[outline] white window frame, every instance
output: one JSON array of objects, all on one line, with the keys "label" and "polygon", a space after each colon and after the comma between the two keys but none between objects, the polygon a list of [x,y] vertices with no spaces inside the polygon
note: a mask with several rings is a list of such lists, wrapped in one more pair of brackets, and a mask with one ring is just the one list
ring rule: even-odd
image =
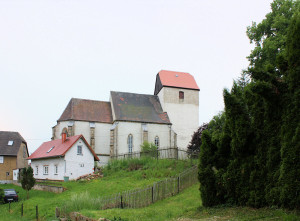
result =
[{"label": "white window frame", "polygon": [[43,168],[43,175],[48,175],[49,173],[49,166],[48,165],[44,165]]},{"label": "white window frame", "polygon": [[38,166],[34,167],[36,168],[35,175],[38,175]]},{"label": "white window frame", "polygon": [[128,144],[128,152],[131,153],[132,153],[133,147],[133,136],[134,135],[130,134],[129,133],[127,142]]},{"label": "white window frame", "polygon": [[4,156],[0,156],[0,163],[3,164],[4,162]]},{"label": "white window frame", "polygon": [[82,152],[82,145],[78,145],[77,148],[77,155],[83,155]]}]

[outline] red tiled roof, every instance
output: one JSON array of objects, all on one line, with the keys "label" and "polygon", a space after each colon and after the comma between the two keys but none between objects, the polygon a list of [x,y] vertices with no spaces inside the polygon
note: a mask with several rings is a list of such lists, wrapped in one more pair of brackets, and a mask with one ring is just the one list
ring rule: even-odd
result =
[{"label": "red tiled roof", "polygon": [[[66,142],[62,143],[62,139],[58,139],[46,142],[45,142],[33,153],[26,159],[30,160],[33,159],[48,158],[55,157],[64,156],[67,151],[81,138],[86,144],[94,156],[94,159],[98,161],[99,159],[95,153],[89,145],[83,136],[84,135],[77,135],[75,136],[69,137],[64,141]],[[49,153],[47,152],[53,147],[54,147]]]},{"label": "red tiled roof", "polygon": [[178,72],[162,70],[158,73],[162,85],[165,86],[166,86],[191,89],[200,90],[194,78],[191,74],[182,72]]},{"label": "red tiled roof", "polygon": [[65,109],[58,121],[76,120],[83,121],[97,122],[106,123],[112,123],[112,114],[110,102],[107,102],[92,100],[73,98],[72,98]]}]

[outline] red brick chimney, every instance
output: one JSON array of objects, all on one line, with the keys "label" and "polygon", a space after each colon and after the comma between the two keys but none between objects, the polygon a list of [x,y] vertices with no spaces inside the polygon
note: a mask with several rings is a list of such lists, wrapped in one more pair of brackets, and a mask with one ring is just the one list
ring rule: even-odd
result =
[{"label": "red brick chimney", "polygon": [[66,139],[67,135],[66,132],[63,132],[62,135],[62,143],[64,143]]}]

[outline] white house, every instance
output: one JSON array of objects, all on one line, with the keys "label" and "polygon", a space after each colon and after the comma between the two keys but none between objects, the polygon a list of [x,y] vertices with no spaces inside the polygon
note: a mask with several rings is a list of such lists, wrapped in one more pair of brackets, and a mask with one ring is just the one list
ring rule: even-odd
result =
[{"label": "white house", "polygon": [[88,143],[82,135],[78,135],[69,137],[68,138],[64,132],[62,138],[43,143],[34,153],[32,153],[28,159],[31,160],[31,166],[34,172],[34,177],[37,179],[64,180],[64,177],[68,177],[70,180],[75,179],[83,175],[95,172],[94,171],[94,161],[99,161],[99,159]]},{"label": "white house", "polygon": [[102,101],[72,98],[55,125],[52,129],[52,139],[56,139],[61,137],[62,132],[67,132],[68,136],[73,136],[77,134],[83,134],[92,148],[100,159],[100,164],[106,164],[111,157],[116,155],[128,153],[135,151],[140,151],[141,144],[146,141],[156,144],[160,148],[168,148],[172,147],[185,149],[189,143],[194,132],[199,126],[199,88],[193,76],[188,73],[161,70],[156,77],[154,95],[111,91],[109,101]]}]

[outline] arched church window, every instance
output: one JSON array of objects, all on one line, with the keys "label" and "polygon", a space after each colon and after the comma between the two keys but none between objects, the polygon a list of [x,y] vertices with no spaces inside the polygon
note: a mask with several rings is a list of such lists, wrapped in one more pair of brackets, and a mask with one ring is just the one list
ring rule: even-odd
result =
[{"label": "arched church window", "polygon": [[130,134],[128,136],[128,152],[131,153],[132,153],[133,143],[133,136],[134,135]]},{"label": "arched church window", "polygon": [[155,140],[154,142],[156,147],[159,148],[159,137],[157,136],[156,135]]},{"label": "arched church window", "polygon": [[180,100],[184,100],[184,92],[183,91],[179,91],[179,98]]}]

